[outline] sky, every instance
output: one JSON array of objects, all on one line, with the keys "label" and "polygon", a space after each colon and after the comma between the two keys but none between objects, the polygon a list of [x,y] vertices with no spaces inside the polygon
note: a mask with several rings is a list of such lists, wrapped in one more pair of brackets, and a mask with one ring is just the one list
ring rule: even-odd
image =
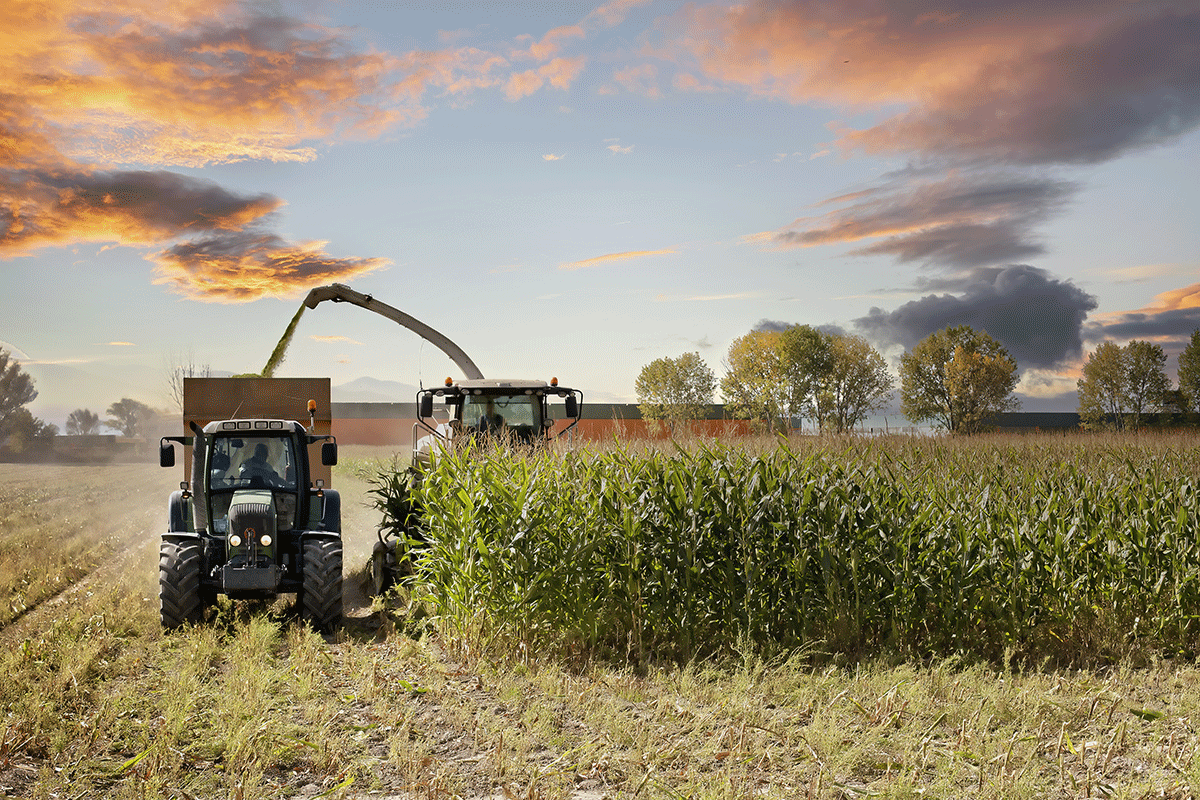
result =
[{"label": "sky", "polygon": [[[99,412],[124,396],[167,409],[169,371],[188,364],[220,374],[260,371],[309,288],[338,281],[393,305],[451,338],[490,377],[558,378],[598,402],[634,402],[637,372],[653,359],[697,351],[719,376],[731,341],[749,332],[800,323],[865,336],[892,362],[927,334],[956,323],[988,331],[1018,360],[1023,409],[1070,411],[1085,355],[1103,341],[1151,340],[1163,346],[1173,378],[1177,354],[1200,323],[1200,5],[1194,0],[865,0],[745,3],[536,0],[245,3],[222,0],[5,0],[0,45],[0,341],[37,381],[32,413],[59,426],[76,407]],[[279,376],[330,377],[335,387],[364,377],[427,386],[459,372],[437,348],[394,323],[354,306],[325,303],[303,314]]]}]

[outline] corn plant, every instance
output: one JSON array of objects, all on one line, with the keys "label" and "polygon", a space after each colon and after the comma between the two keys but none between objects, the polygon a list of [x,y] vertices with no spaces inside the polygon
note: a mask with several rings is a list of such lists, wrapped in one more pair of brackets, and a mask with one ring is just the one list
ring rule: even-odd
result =
[{"label": "corn plant", "polygon": [[[915,655],[966,653],[988,658],[1116,659],[1132,653],[1196,652],[1200,630],[1200,507],[1196,448],[1031,437],[1012,440],[822,440],[753,451],[712,442],[670,452],[620,449],[525,453],[468,450],[447,455],[426,473],[413,499],[422,509],[427,546],[418,557],[421,592],[448,624],[477,635],[645,661],[694,658],[751,643],[767,651],[806,648],[819,652],[861,654],[888,648]],[[375,489],[385,510],[390,480],[383,476]]]}]

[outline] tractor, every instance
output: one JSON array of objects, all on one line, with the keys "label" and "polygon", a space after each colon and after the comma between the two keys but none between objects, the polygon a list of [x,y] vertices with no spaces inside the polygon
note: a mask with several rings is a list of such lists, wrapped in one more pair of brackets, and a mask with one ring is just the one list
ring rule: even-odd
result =
[{"label": "tractor", "polygon": [[[160,543],[159,589],[161,626],[170,629],[201,621],[220,593],[232,599],[264,599],[295,592],[300,617],[319,631],[330,632],[342,617],[342,553],[340,496],[320,479],[310,484],[309,447],[321,441],[321,464],[331,466],[337,463],[337,445],[332,436],[312,436],[300,422],[277,419],[231,419],[211,422],[203,427],[189,421],[193,436],[166,436],[160,442],[160,465],[167,468],[175,465],[174,443],[192,447],[191,482],[183,481],[169,499],[168,528]],[[309,401],[310,429],[317,403]]]},{"label": "tractor", "polygon": [[[469,379],[456,381],[448,377],[442,387],[420,390],[417,395],[418,421],[413,430],[412,462],[406,483],[379,492],[391,524],[382,528],[372,554],[372,581],[375,594],[382,594],[409,569],[408,549],[422,545],[420,525],[421,512],[412,501],[412,493],[437,455],[469,441],[475,446],[499,445],[537,447],[563,435],[578,424],[583,392],[560,386],[556,377],[548,383],[536,380]],[[555,420],[550,411],[550,398],[564,397],[563,417],[572,421],[555,435]],[[435,398],[442,400],[444,419],[433,426]]]}]

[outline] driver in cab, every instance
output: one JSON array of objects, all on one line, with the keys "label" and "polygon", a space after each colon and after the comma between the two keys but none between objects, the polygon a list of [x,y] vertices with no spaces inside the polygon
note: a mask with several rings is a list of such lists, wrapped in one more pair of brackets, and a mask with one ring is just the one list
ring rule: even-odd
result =
[{"label": "driver in cab", "polygon": [[243,462],[239,470],[239,478],[251,480],[258,478],[269,484],[281,482],[280,476],[268,459],[269,455],[267,445],[261,442],[256,445],[254,455],[250,458]]}]

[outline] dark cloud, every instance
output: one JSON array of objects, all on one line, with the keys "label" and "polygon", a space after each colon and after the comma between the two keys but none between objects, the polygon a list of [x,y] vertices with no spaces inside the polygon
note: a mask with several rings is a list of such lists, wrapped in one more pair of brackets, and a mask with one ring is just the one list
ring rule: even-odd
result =
[{"label": "dark cloud", "polygon": [[1079,22],[1073,31],[1046,30],[1046,42],[1032,41],[1000,58],[981,60],[967,79],[934,92],[929,101],[876,127],[847,135],[847,141],[866,150],[914,151],[943,160],[949,156],[991,162],[1035,164],[1096,163],[1116,158],[1127,152],[1171,140],[1200,125],[1200,13],[1193,3],[1147,3],[1129,4],[1092,17],[1085,4],[1078,4]]},{"label": "dark cloud", "polygon": [[1114,321],[1098,322],[1087,327],[1086,337],[1091,341],[1101,341],[1106,339],[1125,340],[1139,338],[1162,338],[1167,337],[1183,339],[1190,336],[1193,331],[1200,329],[1200,307],[1170,309],[1159,311],[1140,311],[1121,314]]},{"label": "dark cloud", "polygon": [[930,295],[903,305],[891,312],[873,307],[868,315],[854,321],[855,327],[877,341],[894,342],[910,348],[931,333],[949,326],[965,324],[988,333],[1003,344],[1022,368],[1049,368],[1082,356],[1082,327],[1087,314],[1097,307],[1096,299],[1071,283],[1053,278],[1047,271],[1027,265],[1011,265],[1003,268],[983,268],[972,271],[962,278],[959,294]]},{"label": "dark cloud", "polygon": [[939,179],[932,180],[903,175],[890,185],[845,197],[851,203],[818,217],[802,219],[771,237],[772,243],[782,246],[808,246],[859,241],[863,239],[885,237],[882,241],[852,250],[851,254],[890,255],[902,262],[920,261],[928,264],[961,268],[1007,263],[1043,252],[1042,246],[1033,239],[1033,227],[1059,212],[1079,189],[1076,183],[1046,178],[954,171]]},{"label": "dark cloud", "polygon": [[[808,323],[795,323],[772,320],[764,318],[758,321],[752,328],[753,331],[781,332],[793,326]],[[837,324],[829,323],[811,326],[815,329],[823,333],[833,336],[845,335],[847,331]]]}]

